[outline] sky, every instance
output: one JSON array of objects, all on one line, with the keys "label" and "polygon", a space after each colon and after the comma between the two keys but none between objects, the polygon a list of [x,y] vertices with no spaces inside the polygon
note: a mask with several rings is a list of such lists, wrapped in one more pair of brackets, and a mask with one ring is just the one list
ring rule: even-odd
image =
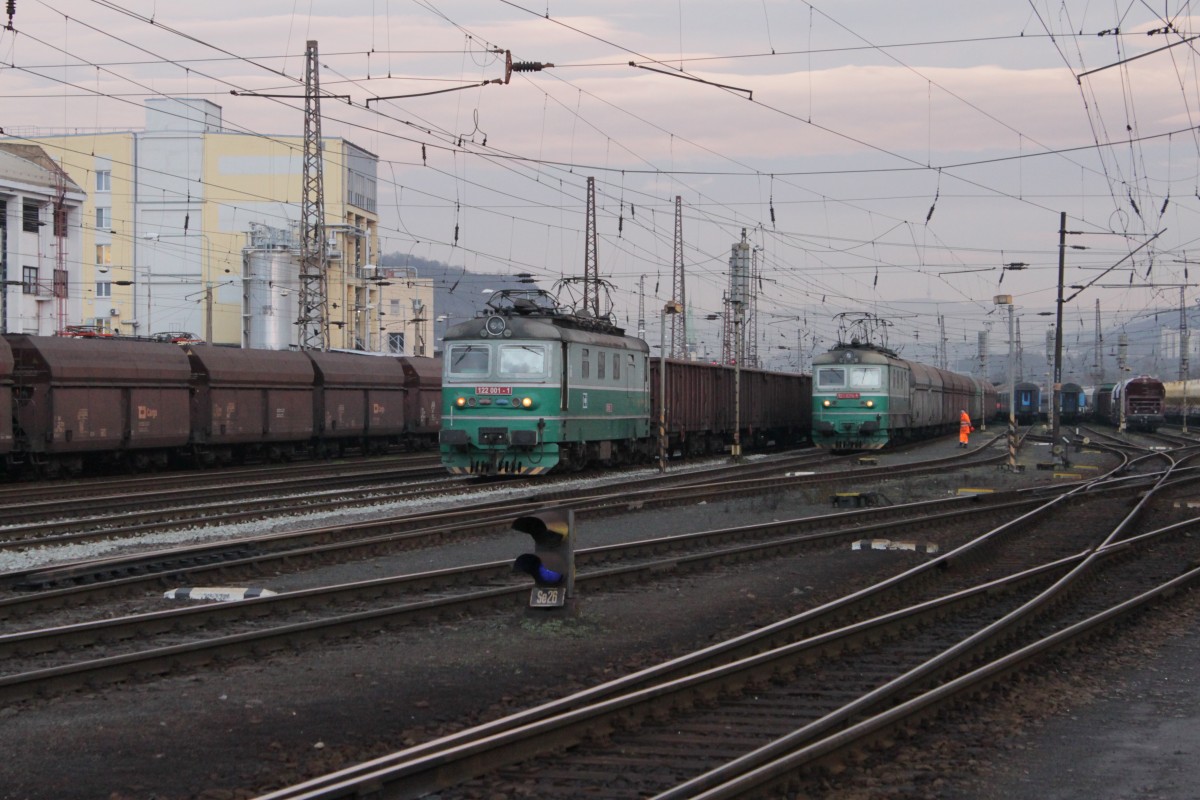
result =
[{"label": "sky", "polygon": [[[303,100],[246,95],[303,93],[305,41],[319,43],[323,135],[343,137],[378,155],[381,248],[498,275],[533,274],[542,286],[584,274],[588,178],[595,179],[598,272],[611,284],[612,312],[632,331],[644,304],[648,338],[657,341],[659,311],[672,296],[674,264],[684,263],[687,305],[701,352],[719,350],[719,328],[731,246],[746,232],[760,270],[758,309],[759,355],[793,360],[825,349],[836,338],[839,314],[872,313],[889,321],[889,342],[906,356],[932,362],[943,331],[952,358],[976,353],[979,331],[990,330],[992,354],[1006,350],[1007,321],[994,296],[1012,295],[1026,348],[1039,346],[1056,305],[1062,212],[1067,215],[1064,255],[1064,336],[1069,351],[1091,341],[1097,303],[1107,332],[1159,314],[1165,327],[1176,326],[1181,284],[1188,306],[1197,298],[1189,261],[1200,261],[1200,89],[1196,32],[1189,3],[994,2],[640,0],[258,1],[19,0],[10,29],[0,30],[0,126],[7,134],[142,127],[146,97],[201,96],[221,105],[227,127],[269,135],[303,133]],[[505,51],[514,61],[553,64],[538,71],[505,73]],[[683,241],[676,243],[676,197]]]}]

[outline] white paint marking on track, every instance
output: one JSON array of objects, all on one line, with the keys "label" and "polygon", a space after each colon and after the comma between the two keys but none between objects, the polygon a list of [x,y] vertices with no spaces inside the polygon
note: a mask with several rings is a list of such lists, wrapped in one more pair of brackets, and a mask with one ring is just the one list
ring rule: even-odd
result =
[{"label": "white paint marking on track", "polygon": [[164,599],[233,601],[249,599],[260,597],[273,596],[276,592],[263,588],[243,587],[182,587],[164,592]]}]

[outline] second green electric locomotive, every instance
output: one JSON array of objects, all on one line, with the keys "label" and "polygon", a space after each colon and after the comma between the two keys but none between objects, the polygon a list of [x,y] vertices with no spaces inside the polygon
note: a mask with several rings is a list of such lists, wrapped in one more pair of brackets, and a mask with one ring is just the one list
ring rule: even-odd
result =
[{"label": "second green electric locomotive", "polygon": [[976,427],[982,424],[985,414],[995,407],[995,389],[990,383],[916,362],[906,361],[877,340],[885,324],[871,315],[841,315],[844,327],[852,332],[839,338],[837,346],[813,359],[812,402],[812,439],[816,446],[841,451],[880,449],[901,441],[956,432],[964,410]]}]

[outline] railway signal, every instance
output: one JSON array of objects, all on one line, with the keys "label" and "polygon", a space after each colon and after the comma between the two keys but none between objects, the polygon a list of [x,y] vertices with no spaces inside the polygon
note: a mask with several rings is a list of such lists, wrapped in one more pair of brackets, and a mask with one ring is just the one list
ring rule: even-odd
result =
[{"label": "railway signal", "polygon": [[535,608],[553,608],[565,606],[574,589],[574,550],[573,537],[574,519],[573,510],[558,508],[539,511],[533,514],[517,518],[513,524],[513,528],[532,537],[535,547],[534,552],[519,555],[513,563],[513,571],[529,574],[534,580],[535,585],[530,596],[529,606]]}]

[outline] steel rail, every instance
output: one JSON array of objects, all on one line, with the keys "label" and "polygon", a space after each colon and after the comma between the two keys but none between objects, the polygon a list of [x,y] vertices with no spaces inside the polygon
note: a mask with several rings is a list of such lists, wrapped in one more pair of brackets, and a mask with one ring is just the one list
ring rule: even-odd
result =
[{"label": "steel rail", "polygon": [[[786,670],[778,661],[812,661],[820,650],[844,648],[851,642],[882,635],[900,624],[911,625],[916,617],[935,618],[965,604],[1076,569],[1081,564],[1119,556],[1138,546],[1200,526],[1200,517],[1185,522],[1034,567],[1006,577],[781,646],[764,649],[707,669],[689,672],[678,668],[681,660],[697,665],[698,653],[514,715],[261,796],[258,800],[327,800],[340,797],[355,797],[368,790],[380,798],[413,797],[448,787],[476,775],[550,749],[558,750],[601,733],[612,724],[627,725],[630,721],[691,703],[676,698],[685,691],[711,697],[722,692],[727,682],[752,671],[775,674]],[[661,797],[693,797],[700,784],[686,784]],[[540,744],[527,744],[528,737],[538,736]],[[706,653],[727,646],[723,644],[701,651]],[[640,702],[650,702],[651,708],[637,708]],[[845,723],[840,719],[824,723],[831,725]],[[875,706],[882,700],[874,696],[870,701]]]},{"label": "steel rail", "polygon": [[[693,500],[750,495],[785,487],[791,488],[846,479],[846,472],[792,476],[775,468],[769,477],[713,481],[711,475],[700,473],[672,477],[665,487],[652,479],[650,489],[614,491],[611,485],[588,490],[554,490],[539,492],[522,501],[505,500],[477,503],[456,510],[427,512],[386,517],[373,521],[312,528],[105,557],[4,572],[0,573],[0,584],[21,588],[46,587],[68,582],[95,582],[119,574],[197,575],[206,569],[227,568],[248,558],[263,561],[287,557],[289,553],[324,542],[339,542],[348,547],[356,547],[362,531],[391,533],[434,527],[447,536],[446,528],[460,528],[469,524],[492,532],[510,524],[515,517],[545,505],[559,504],[596,513],[603,510],[634,509],[683,503]],[[853,471],[853,477],[911,474],[957,462],[962,456],[888,468]]]}]

